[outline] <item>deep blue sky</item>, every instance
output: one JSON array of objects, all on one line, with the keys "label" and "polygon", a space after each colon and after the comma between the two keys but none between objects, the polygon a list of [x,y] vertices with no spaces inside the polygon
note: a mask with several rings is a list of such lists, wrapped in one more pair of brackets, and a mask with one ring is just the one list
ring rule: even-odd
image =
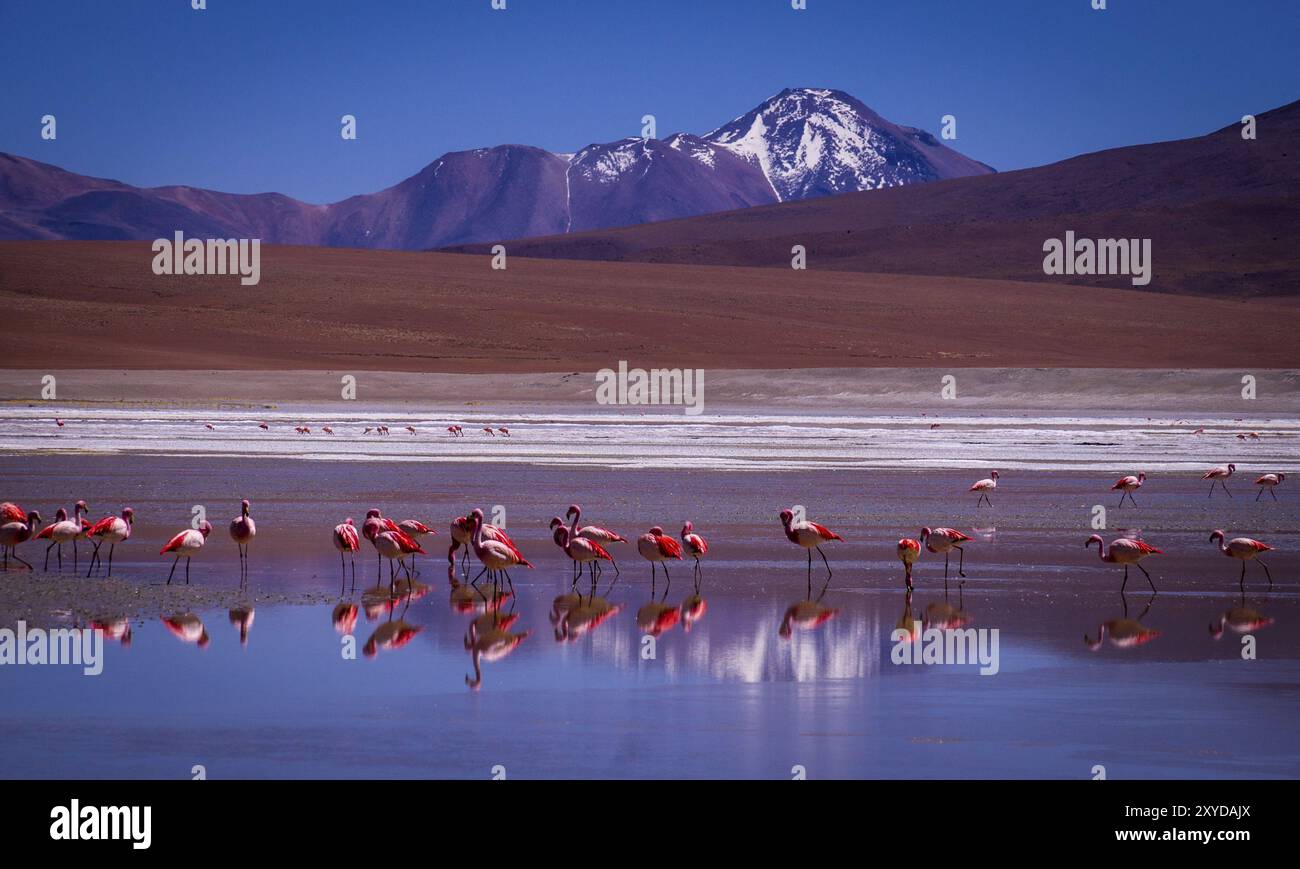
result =
[{"label": "deep blue sky", "polygon": [[[235,192],[279,191],[317,203],[378,190],[409,176],[446,151],[518,141],[566,153],[588,144],[639,134],[642,114],[655,113],[660,132],[707,132],[786,86],[834,87],[850,92],[893,121],[937,131],[943,113],[958,117],[956,149],[1005,171],[1109,147],[1197,135],[1300,97],[1300,4],[1291,0],[1109,0],[1106,12],[1091,11],[1089,0],[808,0],[808,11],[792,12],[788,0],[509,0],[506,12],[492,11],[488,0],[209,0],[206,12],[191,11],[189,0],[5,0],[0,5],[0,150],[143,186],[182,183]],[[39,117],[50,112],[58,117],[58,141],[39,139]],[[358,115],[359,140],[340,140],[339,116]]]}]

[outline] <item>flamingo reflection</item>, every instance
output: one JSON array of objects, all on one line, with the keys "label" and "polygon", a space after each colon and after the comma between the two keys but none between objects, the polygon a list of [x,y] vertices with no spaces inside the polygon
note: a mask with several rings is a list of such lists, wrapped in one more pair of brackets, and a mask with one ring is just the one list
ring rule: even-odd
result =
[{"label": "flamingo reflection", "polygon": [[228,614],[231,625],[239,629],[241,646],[247,647],[249,634],[254,621],[255,611],[251,605],[241,604],[230,609]]},{"label": "flamingo reflection", "polygon": [[495,613],[488,613],[471,622],[464,641],[465,648],[470,652],[474,672],[474,676],[465,675],[465,684],[473,690],[478,690],[481,686],[483,678],[482,663],[501,660],[512,652],[531,634],[531,630],[520,633],[512,633],[506,628],[516,620],[513,614],[503,617]]},{"label": "flamingo reflection", "polygon": [[1211,635],[1216,640],[1221,638],[1226,628],[1239,635],[1245,635],[1273,624],[1274,620],[1266,616],[1255,608],[1247,606],[1243,592],[1240,605],[1231,607],[1222,614],[1216,623],[1211,623],[1209,629]]},{"label": "flamingo reflection", "polygon": [[193,613],[184,613],[162,618],[162,623],[172,634],[183,642],[189,644],[195,644],[202,649],[206,649],[210,643],[210,638],[199,616]]},{"label": "flamingo reflection", "polygon": [[1098,626],[1096,639],[1091,639],[1085,634],[1084,641],[1091,651],[1099,650],[1108,636],[1112,646],[1119,648],[1131,648],[1145,644],[1161,636],[1159,631],[1142,625],[1141,620],[1147,615],[1155,598],[1154,592],[1149,598],[1141,614],[1135,619],[1129,619],[1127,597],[1121,593],[1124,614],[1122,618],[1105,621]]}]

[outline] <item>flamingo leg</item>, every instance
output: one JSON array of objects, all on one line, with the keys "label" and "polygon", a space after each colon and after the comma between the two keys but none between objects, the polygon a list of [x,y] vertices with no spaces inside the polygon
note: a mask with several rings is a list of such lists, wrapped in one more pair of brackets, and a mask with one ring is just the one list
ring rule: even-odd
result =
[{"label": "flamingo leg", "polygon": [[179,560],[179,555],[175,559],[166,584],[170,585],[177,565]]},{"label": "flamingo leg", "polygon": [[950,551],[945,551],[945,572],[944,570],[945,587],[948,579]]},{"label": "flamingo leg", "polygon": [[965,579],[964,568],[964,549],[958,545],[957,549],[959,553],[959,576]]},{"label": "flamingo leg", "polygon": [[1122,584],[1121,591],[1121,595],[1123,595],[1126,588],[1128,577],[1129,570],[1128,565],[1125,565],[1124,579]]},{"label": "flamingo leg", "polygon": [[652,601],[654,597],[656,585],[655,586],[656,575],[655,566],[655,562],[651,561],[652,573]]},{"label": "flamingo leg", "polygon": [[190,583],[190,565],[193,557],[187,557],[186,580],[187,587]]},{"label": "flamingo leg", "polygon": [[828,561],[824,553],[820,548],[820,546],[816,547],[818,553],[822,558],[827,571],[828,577],[828,581],[832,574]]},{"label": "flamingo leg", "polygon": [[1260,566],[1264,568],[1269,585],[1271,588],[1272,584],[1271,574],[1268,569],[1266,564],[1261,560],[1257,560]]},{"label": "flamingo leg", "polygon": [[807,597],[811,600],[811,548],[807,552],[808,559],[807,564]]},{"label": "flamingo leg", "polygon": [[1151,586],[1154,594],[1157,591],[1150,575],[1142,565],[1139,562],[1136,566],[1141,570],[1148,580],[1148,581]]},{"label": "flamingo leg", "polygon": [[110,547],[110,551],[109,556],[106,576],[111,576],[111,572],[112,566],[113,556],[115,549],[115,542]]},{"label": "flamingo leg", "polygon": [[1261,487],[1257,495],[1256,502],[1258,502],[1262,496],[1263,492],[1264,494],[1264,489],[1265,488]]},{"label": "flamingo leg", "polygon": [[1277,501],[1276,495],[1274,490],[1271,487],[1269,490],[1270,495],[1272,496],[1273,500]]},{"label": "flamingo leg", "polygon": [[1246,565],[1244,560],[1242,563],[1242,568],[1239,580],[1239,585],[1244,595],[1244,585],[1245,571]]},{"label": "flamingo leg", "polygon": [[59,543],[57,551],[58,559],[59,571],[62,572],[62,543]]},{"label": "flamingo leg", "polygon": [[666,578],[665,592],[663,598],[665,601],[666,599],[671,582],[671,579],[666,563],[663,566]]},{"label": "flamingo leg", "polygon": [[43,572],[48,572],[48,557],[50,551],[56,544],[53,540],[47,547],[45,551],[45,557],[43,569]]}]

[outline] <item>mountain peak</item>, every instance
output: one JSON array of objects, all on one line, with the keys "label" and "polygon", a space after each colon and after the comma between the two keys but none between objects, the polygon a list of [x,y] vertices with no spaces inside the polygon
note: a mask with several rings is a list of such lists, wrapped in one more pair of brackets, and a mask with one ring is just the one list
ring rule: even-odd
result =
[{"label": "mountain peak", "polygon": [[893,124],[849,94],[832,88],[786,88],[743,115],[702,137],[759,166],[781,201],[881,188],[988,172],[989,168],[955,153],[922,131]]}]

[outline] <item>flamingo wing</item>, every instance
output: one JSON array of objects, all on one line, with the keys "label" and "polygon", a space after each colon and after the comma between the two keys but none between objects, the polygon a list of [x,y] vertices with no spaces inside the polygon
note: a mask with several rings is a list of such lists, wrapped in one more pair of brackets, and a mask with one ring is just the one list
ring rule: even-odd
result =
[{"label": "flamingo wing", "polygon": [[168,552],[177,550],[184,544],[189,533],[187,529],[177,534],[160,550],[159,554],[164,554]]},{"label": "flamingo wing", "polygon": [[661,535],[657,537],[657,542],[660,553],[664,556],[679,559],[682,557],[682,548],[678,541],[665,535]]},{"label": "flamingo wing", "polygon": [[21,507],[11,502],[6,502],[0,505],[0,523],[15,522],[26,522],[26,516]]},{"label": "flamingo wing", "polygon": [[811,528],[824,540],[843,540],[844,538],[822,525],[814,522],[808,522],[807,525]]}]

